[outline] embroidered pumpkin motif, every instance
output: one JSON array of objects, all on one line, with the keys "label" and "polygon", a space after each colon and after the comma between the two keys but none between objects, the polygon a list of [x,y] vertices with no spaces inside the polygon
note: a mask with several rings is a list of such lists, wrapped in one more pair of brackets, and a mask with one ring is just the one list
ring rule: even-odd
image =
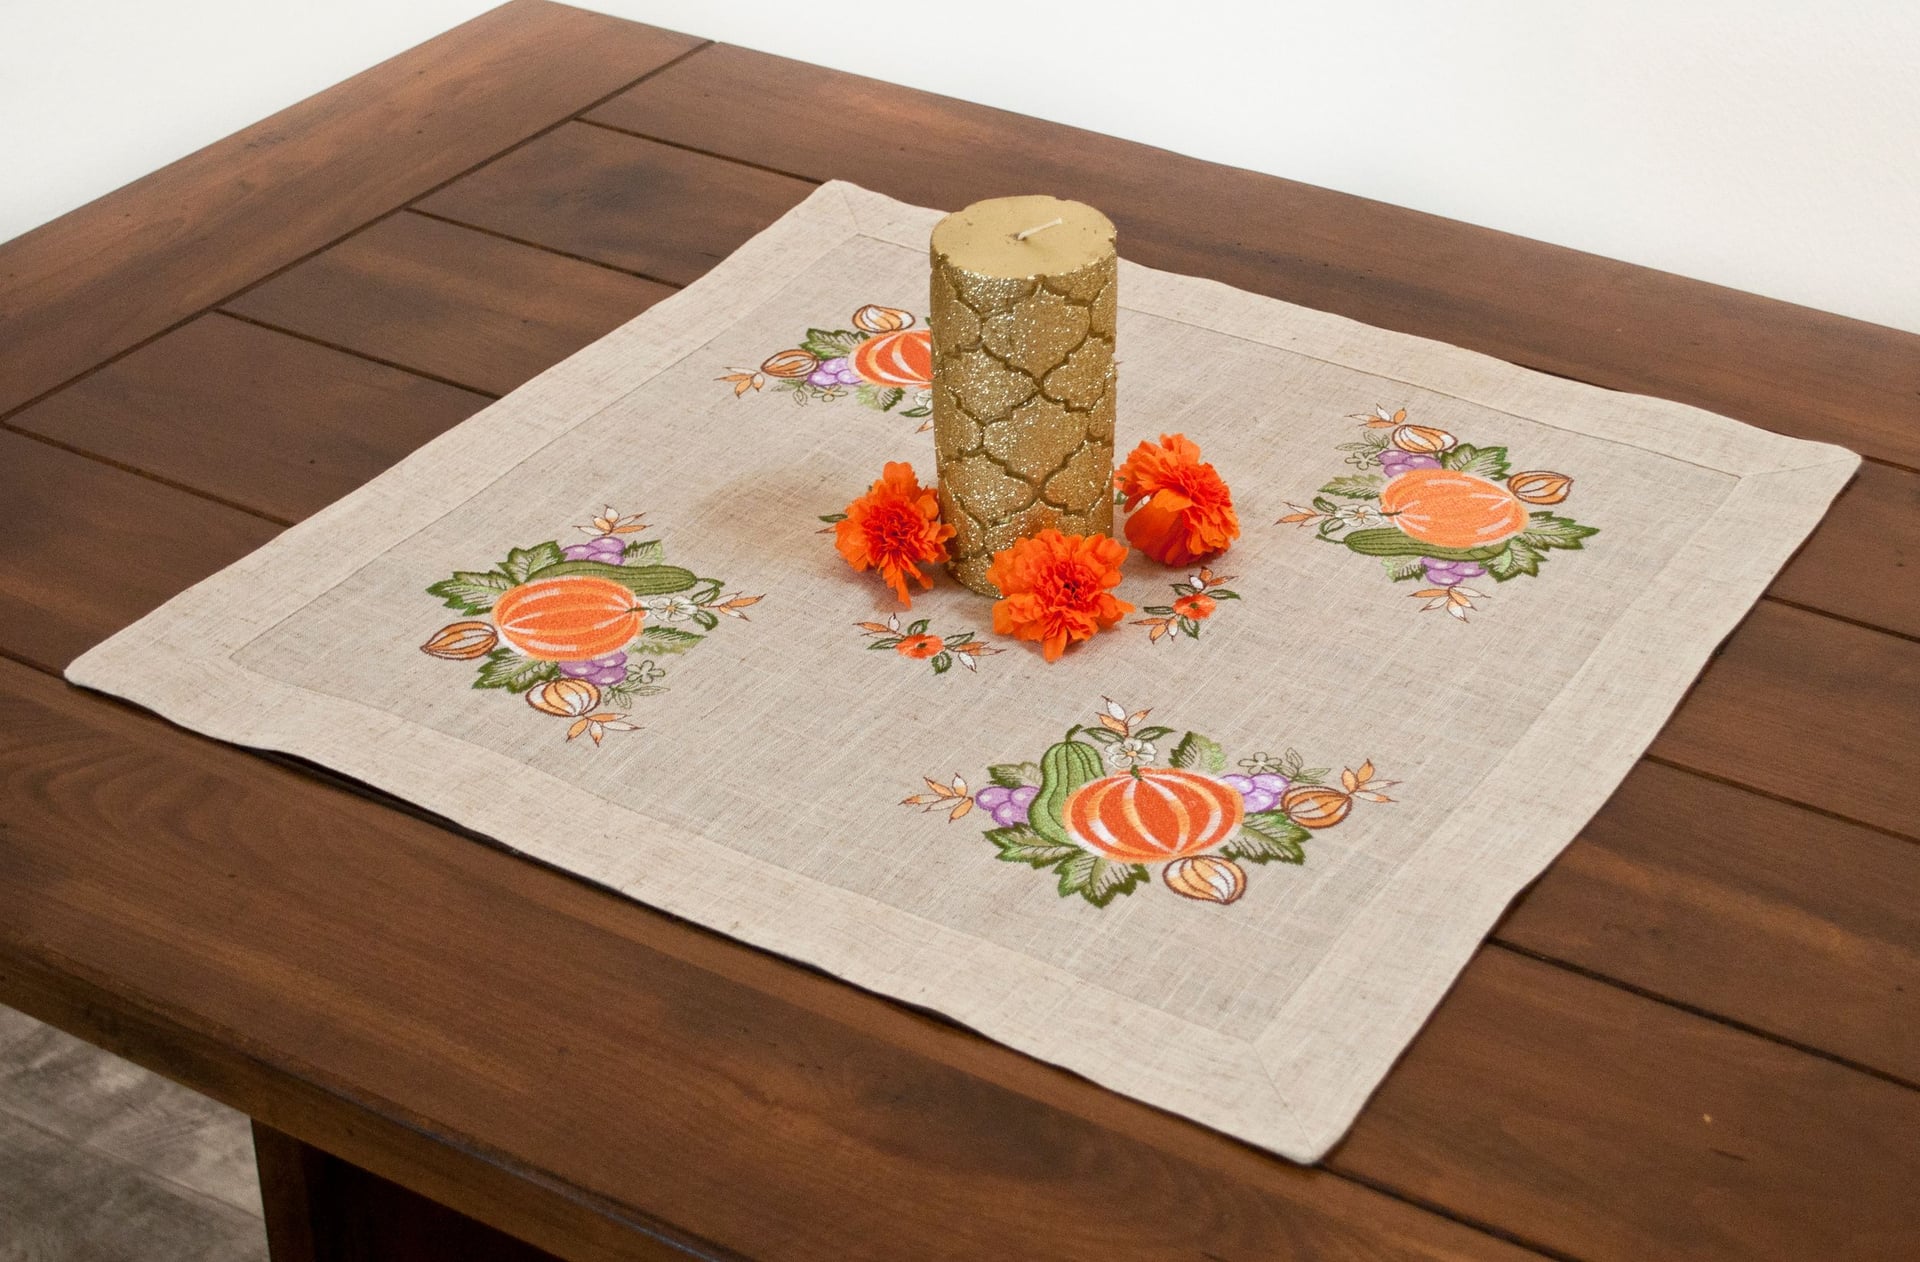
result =
[{"label": "embroidered pumpkin motif", "polygon": [[735,398],[770,388],[787,393],[795,404],[835,401],[849,396],[862,406],[925,421],[920,429],[930,428],[932,371],[930,333],[913,327],[917,318],[909,311],[869,303],[858,308],[851,317],[852,329],[809,328],[799,345],[772,353],[755,369],[731,369],[716,379],[731,386]]},{"label": "embroidered pumpkin motif", "polygon": [[1238,763],[1246,774],[1228,774],[1226,751],[1207,737],[1188,731],[1166,751],[1166,765],[1159,765],[1161,746],[1174,729],[1145,722],[1150,715],[1104,698],[1093,726],[1074,725],[1036,761],[989,766],[989,784],[975,795],[959,773],[946,781],[923,777],[926,788],[901,803],[959,821],[978,808],[996,825],[985,832],[1001,860],[1055,872],[1061,897],[1078,896],[1100,908],[1148,881],[1157,866],[1168,889],[1185,898],[1224,906],[1238,901],[1248,889],[1247,864],[1305,863],[1305,842],[1348,817],[1356,800],[1385,803],[1395,782],[1378,780],[1370,760],[1341,772],[1339,789],[1323,783],[1329,767],[1308,767],[1293,749],[1278,757],[1260,751]]},{"label": "embroidered pumpkin motif", "polygon": [[883,386],[916,387],[930,386],[932,381],[930,334],[927,330],[901,330],[872,337],[858,346],[848,362],[863,381]]},{"label": "embroidered pumpkin motif", "polygon": [[637,636],[646,615],[632,592],[613,581],[580,576],[555,578],[521,584],[500,595],[493,608],[494,624],[503,638],[527,657],[558,662],[585,660],[618,651]]},{"label": "embroidered pumpkin motif", "polygon": [[1236,788],[1210,776],[1177,768],[1145,768],[1084,783],[1066,802],[1065,827],[1072,841],[1122,862],[1162,862],[1199,853],[1222,844],[1238,828],[1245,813],[1244,800]]},{"label": "embroidered pumpkin motif", "polygon": [[1413,469],[1389,481],[1379,494],[1381,510],[1399,530],[1414,539],[1444,549],[1470,549],[1500,542],[1524,530],[1528,523],[1527,510],[1506,487],[1452,469]]},{"label": "embroidered pumpkin motif", "polygon": [[1487,575],[1497,583],[1536,575],[1549,550],[1583,550],[1583,541],[1600,531],[1547,511],[1531,511],[1527,505],[1556,505],[1568,499],[1575,479],[1551,470],[1510,471],[1507,448],[1466,444],[1444,429],[1409,423],[1406,409],[1378,409],[1355,417],[1368,432],[1360,441],[1340,444],[1348,463],[1362,472],[1337,477],[1323,486],[1307,506],[1290,503],[1278,523],[1315,527],[1317,538],[1378,559],[1392,581],[1424,579],[1427,585],[1412,594],[1426,610],[1442,609],[1461,623],[1485,594],[1466,584]]},{"label": "embroidered pumpkin motif", "polygon": [[639,514],[622,515],[609,508],[578,529],[590,539],[563,546],[556,540],[509,550],[507,557],[489,570],[458,572],[429,586],[426,592],[469,618],[441,627],[420,646],[424,653],[445,660],[481,660],[473,687],[522,694],[535,712],[568,719],[567,741],[586,734],[597,747],[608,732],[637,731],[622,708],[638,698],[666,691],[658,682],[667,673],[657,659],[690,651],[725,617],[746,621],[744,610],[763,598],[736,594],[722,597],[722,582],[667,563],[659,541],[629,539],[648,528]]}]

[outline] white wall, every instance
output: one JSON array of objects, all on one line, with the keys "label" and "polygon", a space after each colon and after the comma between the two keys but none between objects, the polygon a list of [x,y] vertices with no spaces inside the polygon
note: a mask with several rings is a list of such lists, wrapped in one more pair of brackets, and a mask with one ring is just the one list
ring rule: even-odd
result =
[{"label": "white wall", "polygon": [[[1385,200],[1920,332],[1920,4],[1912,0],[1389,0],[1048,4],[1010,0],[776,3],[772,0],[601,0],[592,8]],[[487,8],[470,0],[73,0],[0,0],[0,239],[10,237]]]}]

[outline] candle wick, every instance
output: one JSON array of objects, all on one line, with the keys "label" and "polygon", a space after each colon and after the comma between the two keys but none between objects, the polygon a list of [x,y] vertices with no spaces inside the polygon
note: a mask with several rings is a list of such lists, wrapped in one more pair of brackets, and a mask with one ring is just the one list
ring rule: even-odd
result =
[{"label": "candle wick", "polygon": [[1014,240],[1023,241],[1032,236],[1047,229],[1064,223],[1064,217],[1057,217],[1049,222],[1029,228],[1014,234]]}]

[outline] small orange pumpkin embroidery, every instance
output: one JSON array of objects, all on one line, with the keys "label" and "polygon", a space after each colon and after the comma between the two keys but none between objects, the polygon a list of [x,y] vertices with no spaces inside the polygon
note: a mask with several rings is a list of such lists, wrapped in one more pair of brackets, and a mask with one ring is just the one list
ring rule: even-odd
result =
[{"label": "small orange pumpkin embroidery", "polygon": [[761,366],[761,371],[770,376],[783,379],[798,379],[808,377],[819,365],[819,358],[806,350],[795,348],[779,352],[765,360]]},{"label": "small orange pumpkin embroidery", "polygon": [[1308,829],[1318,829],[1330,827],[1342,821],[1352,809],[1352,797],[1347,793],[1329,786],[1309,785],[1295,785],[1282,794],[1280,808],[1295,824]]},{"label": "small orange pumpkin embroidery", "polygon": [[567,576],[524,583],[500,595],[491,614],[500,633],[518,652],[538,660],[578,661],[619,651],[639,633],[645,615],[628,589],[609,580],[585,576]]},{"label": "small orange pumpkin embroidery", "polygon": [[1507,481],[1507,488],[1518,498],[1529,503],[1545,505],[1558,504],[1567,498],[1574,480],[1565,474],[1544,470],[1531,470],[1514,474]]},{"label": "small orange pumpkin embroidery", "polygon": [[862,342],[850,357],[850,364],[862,379],[872,384],[907,388],[929,386],[932,380],[930,333],[923,329],[911,329],[882,334]]},{"label": "small orange pumpkin embroidery", "polygon": [[1066,830],[1075,841],[1121,862],[1159,862],[1191,855],[1220,844],[1232,837],[1244,818],[1244,800],[1237,788],[1209,776],[1181,769],[1144,768],[1137,772],[1104,777],[1081,786],[1066,800],[1063,813]]},{"label": "small orange pumpkin embroidery", "polygon": [[1471,474],[1445,469],[1414,469],[1392,478],[1380,492],[1380,507],[1406,535],[1421,542],[1446,549],[1468,549],[1494,544],[1524,530],[1529,522],[1527,509],[1509,489]]}]

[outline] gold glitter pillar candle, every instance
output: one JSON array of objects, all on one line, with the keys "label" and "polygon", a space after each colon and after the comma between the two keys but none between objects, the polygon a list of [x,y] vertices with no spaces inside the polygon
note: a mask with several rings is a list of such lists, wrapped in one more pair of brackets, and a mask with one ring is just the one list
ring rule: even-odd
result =
[{"label": "gold glitter pillar candle", "polygon": [[963,584],[982,595],[1001,595],[985,576],[996,552],[1049,526],[1070,534],[1112,534],[1115,403],[1114,335],[1117,306],[1115,227],[1102,213],[1083,204],[1045,196],[1021,196],[979,202],[941,220],[932,233],[930,326],[933,367],[932,412],[942,517],[957,530],[950,547],[949,571]]}]

